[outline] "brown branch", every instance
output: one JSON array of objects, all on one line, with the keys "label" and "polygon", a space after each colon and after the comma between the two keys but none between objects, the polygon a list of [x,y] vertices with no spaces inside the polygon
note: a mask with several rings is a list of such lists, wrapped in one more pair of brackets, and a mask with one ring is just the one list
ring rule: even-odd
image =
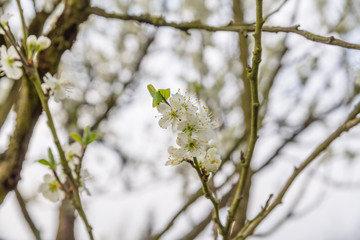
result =
[{"label": "brown branch", "polygon": [[[34,88],[25,77],[22,79],[23,83],[16,105],[17,116],[15,129],[11,137],[6,151],[0,155],[0,205],[8,193],[15,188],[20,178],[20,173],[22,165],[34,127],[41,113],[42,109],[41,105]],[[50,47],[39,55],[39,67],[42,77],[45,72],[55,73],[61,58],[63,52],[71,47],[77,35],[79,25],[87,19],[88,15],[87,11],[84,11],[90,4],[88,0],[80,0],[72,3],[71,8],[65,10],[58,20],[56,27],[47,36],[53,41]],[[37,29],[34,25],[30,24],[29,33],[32,33],[31,28]]]},{"label": "brown branch", "polygon": [[261,233],[255,234],[252,236],[261,237],[266,237],[272,234],[282,227],[285,223],[287,223],[289,219],[299,218],[305,216],[321,204],[325,197],[325,195],[323,192],[318,194],[319,195],[317,199],[303,210],[296,212],[295,211],[301,201],[305,198],[308,187],[310,184],[313,176],[314,176],[318,169],[317,167],[314,167],[307,178],[303,183],[300,190],[298,192],[290,206],[288,212],[279,220],[268,230]]},{"label": "brown branch", "polygon": [[21,80],[16,80],[18,81],[14,81],[14,83],[10,91],[9,92],[5,102],[4,103],[0,105],[0,129],[1,129],[12,107],[18,98],[19,94],[20,87],[22,82]]},{"label": "brown branch", "polygon": [[235,195],[230,207],[226,221],[224,229],[223,234],[224,239],[228,239],[231,235],[231,230],[237,210],[243,198],[247,184],[248,184],[249,178],[251,178],[252,172],[250,165],[255,147],[257,142],[258,136],[259,111],[260,105],[258,95],[258,90],[259,72],[260,64],[262,60],[262,27],[264,23],[263,14],[263,0],[256,0],[256,23],[254,35],[254,48],[252,60],[252,66],[247,68],[247,77],[250,83],[251,111],[251,117],[250,134],[249,143],[246,154],[245,158],[241,162],[241,167],[240,176]]},{"label": "brown branch", "polygon": [[341,101],[330,108],[318,116],[314,116],[311,112],[306,119],[292,134],[292,135],[283,140],[282,144],[278,147],[277,148],[274,152],[260,167],[255,170],[254,169],[254,174],[258,173],[259,172],[270,165],[288,144],[294,142],[298,136],[306,130],[307,130],[309,126],[318,121],[322,121],[328,114],[334,111],[345,104]]},{"label": "brown branch", "polygon": [[56,240],[73,240],[75,239],[74,234],[74,226],[75,218],[74,211],[71,205],[67,199],[63,199],[59,212],[59,219],[58,230],[56,238]]},{"label": "brown branch", "polygon": [[278,7],[279,8],[277,8],[271,12],[267,14],[264,18],[265,22],[273,15],[281,10],[283,6],[287,3],[288,0],[284,0]]},{"label": "brown branch", "polygon": [[[180,215],[184,213],[194,202],[202,196],[202,189],[200,188],[195,192],[183,206],[173,217],[165,228],[159,233],[150,239],[154,240],[157,240],[169,230]],[[230,157],[240,144],[240,143],[244,141],[244,137],[237,139],[232,148],[226,153],[224,157],[222,157],[223,160],[219,168],[220,169],[223,165],[224,162],[228,159],[230,159]],[[229,176],[220,186],[216,187],[216,189],[221,189],[225,184],[229,182],[232,177],[234,173],[230,175]],[[216,171],[212,176],[209,181],[209,184],[213,184],[214,177],[219,171]],[[223,199],[221,199],[220,202],[220,206],[224,206],[222,204]],[[209,222],[212,221],[210,217]]]},{"label": "brown branch", "polygon": [[[196,238],[208,225],[211,221],[213,217],[213,213],[210,212],[209,214],[205,216],[203,220],[194,226],[193,227],[189,232],[179,239],[187,240],[191,240],[196,239]],[[233,184],[231,188],[221,199],[219,203],[219,207],[220,209],[225,207],[230,198],[232,197],[236,189],[236,184]]]},{"label": "brown branch", "polygon": [[[135,21],[140,23],[144,23],[159,27],[170,27],[181,30],[188,34],[188,30],[194,29],[203,30],[211,32],[223,31],[234,32],[251,32],[255,31],[255,27],[253,24],[245,23],[239,23],[216,27],[203,24],[199,21],[186,22],[182,23],[168,22],[162,17],[153,17],[149,15],[134,15],[111,13],[106,13],[103,9],[96,7],[92,7],[88,9],[88,13],[108,18],[112,18],[129,21]],[[320,43],[331,45],[338,46],[351,49],[355,49],[360,50],[360,44],[356,44],[347,42],[332,36],[327,37],[312,33],[308,31],[299,29],[300,25],[289,26],[291,27],[269,26],[263,26],[262,29],[263,32],[277,33],[281,32],[288,33],[294,33],[304,37],[309,40]]]},{"label": "brown branch", "polygon": [[22,196],[16,187],[15,190],[16,197],[21,209],[21,211],[25,219],[34,235],[34,236],[36,239],[37,240],[41,240],[41,237],[40,232],[33,222],[31,217],[30,216],[29,212],[27,211],[26,204]]},{"label": "brown branch", "polygon": [[344,123],[339,126],[332,134],[319,145],[299,167],[295,167],[294,171],[285,184],[273,202],[273,203],[268,206],[265,211],[264,211],[255,218],[248,223],[240,232],[235,239],[245,239],[249,236],[253,234],[254,231],[257,227],[278,205],[282,203],[283,198],[286,193],[299,174],[302,173],[305,168],[311,163],[335,140],[340,137],[341,133],[348,131],[355,126],[360,123],[360,118],[356,118],[356,116],[360,111],[360,102],[355,108],[348,116]]}]

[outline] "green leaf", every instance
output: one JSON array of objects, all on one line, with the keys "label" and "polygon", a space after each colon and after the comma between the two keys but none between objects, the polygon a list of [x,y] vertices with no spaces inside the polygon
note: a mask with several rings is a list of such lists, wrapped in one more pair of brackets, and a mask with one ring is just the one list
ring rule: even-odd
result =
[{"label": "green leaf", "polygon": [[166,101],[170,96],[170,89],[162,89],[156,90],[153,85],[149,84],[147,87],[150,94],[153,98],[153,101],[152,106],[154,107],[158,106],[161,102]]},{"label": "green leaf", "polygon": [[36,161],[43,165],[48,166],[51,168],[52,167],[51,163],[44,159],[39,159],[41,160]]},{"label": "green leaf", "polygon": [[89,126],[86,126],[84,130],[83,137],[83,143],[86,144],[87,144],[87,143],[89,140],[89,133],[90,131]]},{"label": "green leaf", "polygon": [[166,101],[170,96],[170,88],[166,89],[159,89],[158,91]]},{"label": "green leaf", "polygon": [[53,154],[50,147],[49,149],[48,147],[48,157],[50,161],[49,164],[50,168],[54,169],[55,165],[55,162]]},{"label": "green leaf", "polygon": [[75,133],[71,133],[70,136],[76,141],[82,144],[82,138],[79,134]]},{"label": "green leaf", "polygon": [[154,95],[155,95],[157,91],[156,90],[153,86],[154,85],[150,84],[146,86],[148,87],[147,88],[151,96],[154,97]]},{"label": "green leaf", "polygon": [[87,145],[94,141],[98,136],[98,134],[94,132],[90,132],[89,137],[89,141],[85,144]]},{"label": "green leaf", "polygon": [[157,91],[153,97],[153,102],[152,106],[155,107],[158,105],[163,101],[163,99],[162,95],[158,92]]},{"label": "green leaf", "polygon": [[86,126],[84,130],[84,132],[83,136],[82,141],[81,143],[87,145],[94,141],[98,136],[98,134],[94,132],[90,131],[90,130],[89,126]]}]

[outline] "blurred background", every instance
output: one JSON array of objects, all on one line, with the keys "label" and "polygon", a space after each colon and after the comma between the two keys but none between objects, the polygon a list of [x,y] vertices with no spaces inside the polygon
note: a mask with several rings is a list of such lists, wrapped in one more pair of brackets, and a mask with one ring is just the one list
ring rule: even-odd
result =
[{"label": "blurred background", "polygon": [[[244,67],[251,62],[253,43],[252,33],[191,31],[186,32],[168,27],[160,27],[92,15],[81,27],[73,47],[62,56],[58,74],[66,74],[74,84],[68,91],[69,98],[59,104],[50,99],[50,104],[62,142],[68,142],[68,133],[79,131],[88,125],[99,134],[99,139],[90,145],[85,157],[84,165],[92,176],[86,183],[91,195],[82,194],[85,209],[97,239],[149,239],[164,229],[184,205],[195,199],[174,221],[173,225],[160,239],[213,239],[213,224],[211,220],[211,203],[203,197],[195,196],[201,185],[194,170],[185,164],[175,167],[165,166],[168,147],[175,144],[175,134],[158,126],[158,112],[151,106],[152,100],[146,88],[149,83],[158,88],[171,88],[172,93],[189,89],[197,98],[203,98],[210,110],[222,122],[217,137],[218,147],[226,163],[213,180],[218,198],[225,200],[220,212],[224,220],[228,209],[230,192],[238,178],[236,167],[240,161],[240,151],[246,151],[249,121],[249,94]],[[252,165],[254,172],[249,193],[248,218],[255,217],[271,193],[277,193],[292,172],[315,148],[324,139],[342,123],[352,108],[360,99],[360,56],[359,51],[313,42],[293,33],[265,33],[263,35],[263,54],[259,81],[261,127]],[[298,178],[285,197],[283,202],[259,227],[250,239],[300,239],[355,240],[360,238],[360,128],[358,127],[340,137]],[[324,36],[333,36],[352,43],[360,43],[360,2],[356,0],[269,0],[264,2],[264,15],[268,17],[265,25],[286,27],[299,24],[301,29]],[[235,10],[233,1],[201,0],[197,1],[181,0],[106,0],[94,0],[90,3],[107,11],[134,15],[145,14],[164,17],[169,22],[184,22],[198,20],[210,26],[222,26],[234,22],[255,23],[255,5],[253,0],[241,0]],[[50,132],[46,124],[46,118],[43,114],[36,125],[24,163],[18,188],[26,201],[28,210],[44,239],[55,239],[58,229],[61,204],[48,201],[37,191],[48,169],[35,161],[46,157],[48,147],[55,149]],[[21,211],[14,192],[10,192],[0,207],[0,240],[34,239]],[[35,0],[36,9],[32,1],[22,0],[26,22],[30,22],[37,12],[47,11],[48,0]],[[15,112],[11,112],[0,130],[0,152],[5,150],[14,127]],[[9,21],[14,33],[21,37],[20,21],[15,1],[6,1],[3,10],[14,15]],[[0,103],[7,101],[13,82],[4,77],[0,79]],[[50,8],[52,12],[43,30],[46,35],[64,6],[60,3]],[[74,231],[75,239],[87,239],[86,230],[81,220],[76,217]]]}]

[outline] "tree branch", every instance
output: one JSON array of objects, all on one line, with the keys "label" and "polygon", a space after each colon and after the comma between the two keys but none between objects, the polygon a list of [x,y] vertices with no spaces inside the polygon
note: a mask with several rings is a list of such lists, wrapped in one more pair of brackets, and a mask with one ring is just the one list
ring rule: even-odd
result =
[{"label": "tree branch", "polygon": [[224,229],[224,233],[223,235],[224,239],[228,239],[231,234],[231,229],[237,209],[243,197],[244,193],[245,186],[248,179],[248,175],[251,174],[250,164],[253,154],[258,137],[258,117],[259,109],[260,105],[258,95],[258,83],[259,69],[260,63],[262,59],[262,48],[261,37],[262,27],[264,23],[263,15],[262,11],[262,0],[256,0],[256,24],[254,36],[255,41],[252,62],[252,67],[247,69],[248,73],[247,76],[250,82],[251,98],[251,117],[250,136],[249,145],[246,154],[245,158],[241,161],[242,165],[239,180],[234,198],[231,204]]},{"label": "tree branch", "polygon": [[220,220],[219,211],[219,201],[216,199],[215,198],[213,194],[210,190],[207,181],[207,179],[205,179],[203,174],[202,174],[196,157],[194,157],[194,162],[190,164],[195,168],[195,169],[200,179],[203,186],[202,188],[203,192],[203,195],[212,202],[215,215],[215,221],[217,224],[221,235],[223,235],[223,226]]},{"label": "tree branch", "polygon": [[[154,26],[161,27],[165,26],[170,27],[181,30],[188,34],[188,30],[194,29],[203,30],[211,32],[223,31],[234,32],[254,32],[256,27],[250,23],[239,23],[216,27],[203,24],[199,21],[195,21],[180,23],[170,22],[166,21],[163,17],[153,17],[149,15],[133,15],[112,13],[108,13],[102,9],[97,7],[92,7],[88,9],[89,13],[107,18],[111,18],[129,21],[135,21],[141,23],[146,23]],[[351,49],[355,49],[360,50],[360,44],[356,44],[347,42],[332,36],[327,37],[312,33],[305,30],[299,30],[300,25],[295,25],[290,27],[270,26],[263,26],[262,29],[263,32],[277,33],[281,32],[288,33],[294,33],[304,37],[309,40],[320,43],[331,45],[338,46]]]},{"label": "tree branch", "polygon": [[27,211],[26,204],[23,198],[17,188],[15,188],[15,192],[17,200],[19,204],[24,217],[34,235],[36,239],[37,240],[41,240],[41,237],[40,232],[36,226],[35,225],[30,216],[29,212]]},{"label": "tree branch", "polygon": [[326,148],[344,132],[348,131],[355,126],[360,123],[360,118],[355,116],[360,112],[360,102],[355,108],[348,116],[344,123],[337,128],[333,133],[318,146],[300,166],[295,168],[292,174],[283,187],[280,192],[275,199],[273,203],[268,206],[268,208],[252,220],[242,229],[236,237],[236,239],[245,239],[252,234],[257,227],[267,216],[270,213],[281,203],[284,196],[294,181],[301,172],[312,162],[317,158],[319,154],[323,152]]}]

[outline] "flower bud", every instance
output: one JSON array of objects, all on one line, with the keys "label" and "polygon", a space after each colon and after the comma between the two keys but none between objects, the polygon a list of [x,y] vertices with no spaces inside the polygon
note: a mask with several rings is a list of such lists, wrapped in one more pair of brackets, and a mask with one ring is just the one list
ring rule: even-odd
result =
[{"label": "flower bud", "polygon": [[27,37],[26,43],[27,47],[29,50],[30,51],[34,50],[35,46],[36,48],[37,43],[37,39],[35,35],[31,35]]},{"label": "flower bud", "polygon": [[42,50],[47,49],[51,44],[51,42],[49,38],[44,36],[40,36],[37,41],[37,48],[39,51]]}]

